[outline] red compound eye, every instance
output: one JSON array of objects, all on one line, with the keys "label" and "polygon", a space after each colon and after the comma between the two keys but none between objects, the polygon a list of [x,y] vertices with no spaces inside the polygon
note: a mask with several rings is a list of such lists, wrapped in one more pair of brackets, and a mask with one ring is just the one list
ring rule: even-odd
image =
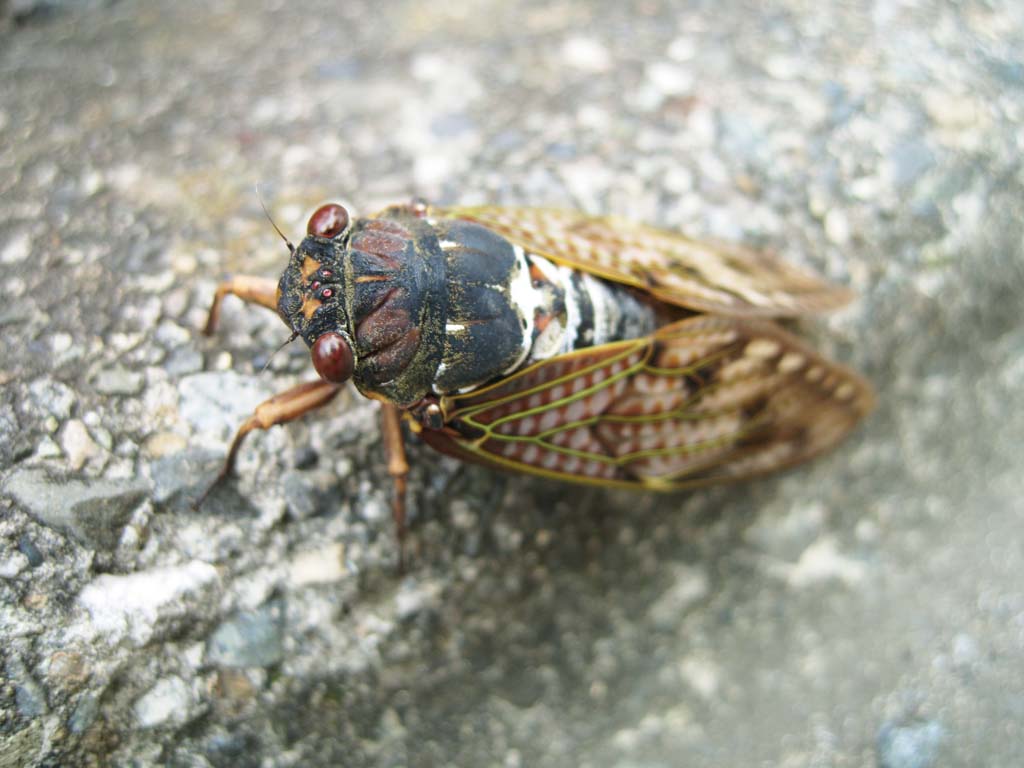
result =
[{"label": "red compound eye", "polygon": [[321,285],[320,281],[314,281],[311,285],[311,290],[316,291],[321,287]]},{"label": "red compound eye", "polygon": [[314,367],[319,375],[326,381],[340,384],[349,379],[353,372],[354,360],[351,348],[342,335],[335,332],[328,332],[318,337],[311,350],[311,356]]},{"label": "red compound eye", "polygon": [[342,233],[349,224],[349,215],[345,208],[335,203],[330,203],[321,206],[313,213],[307,224],[307,234],[331,239]]},{"label": "red compound eye", "polygon": [[323,290],[321,295],[325,299],[330,299],[333,295],[333,290],[329,288]]}]

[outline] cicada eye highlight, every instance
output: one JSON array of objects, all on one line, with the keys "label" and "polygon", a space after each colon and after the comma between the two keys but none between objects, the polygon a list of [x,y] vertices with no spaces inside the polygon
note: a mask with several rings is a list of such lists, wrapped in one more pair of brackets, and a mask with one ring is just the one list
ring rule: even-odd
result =
[{"label": "cicada eye highlight", "polygon": [[311,349],[311,357],[315,369],[320,376],[327,381],[340,384],[346,381],[352,376],[354,364],[354,357],[351,347],[341,334],[334,332],[329,332],[320,336],[313,345]]},{"label": "cicada eye highlight", "polygon": [[343,206],[335,203],[329,203],[321,206],[312,214],[307,225],[307,234],[330,239],[339,235],[345,231],[349,222],[349,214]]}]

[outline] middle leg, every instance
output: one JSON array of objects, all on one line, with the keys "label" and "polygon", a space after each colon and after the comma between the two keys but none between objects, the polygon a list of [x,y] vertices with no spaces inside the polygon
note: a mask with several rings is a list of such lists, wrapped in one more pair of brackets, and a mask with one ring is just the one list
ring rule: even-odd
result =
[{"label": "middle leg", "polygon": [[405,557],[406,512],[405,505],[407,486],[406,480],[409,469],[401,426],[401,417],[398,407],[390,403],[381,403],[381,416],[383,441],[388,463],[388,472],[394,481],[392,508],[396,536],[399,548],[399,569],[404,571]]}]

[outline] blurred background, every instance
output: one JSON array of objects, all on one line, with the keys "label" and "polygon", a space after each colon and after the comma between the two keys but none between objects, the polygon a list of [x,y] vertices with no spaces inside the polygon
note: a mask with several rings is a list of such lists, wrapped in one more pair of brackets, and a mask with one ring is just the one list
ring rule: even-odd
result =
[{"label": "blurred background", "polygon": [[[1017,766],[1024,719],[1024,463],[1022,186],[1024,5],[1006,0],[584,2],[44,2],[5,0],[0,18],[0,765],[351,766]],[[217,470],[232,431],[260,400],[312,375],[305,350],[294,344],[258,372],[288,333],[275,315],[229,300],[217,338],[198,335],[217,280],[235,271],[276,276],[287,254],[258,207],[257,182],[278,225],[294,240],[317,203],[336,199],[362,215],[418,195],[435,202],[570,206],[774,249],[855,289],[860,299],[842,312],[800,326],[822,351],[864,372],[879,389],[879,410],[837,451],[789,474],[742,486],[667,497],[593,491],[461,465],[412,442],[410,571],[398,576],[376,406],[351,392],[308,420],[249,439],[234,480],[196,513],[189,502]]]}]

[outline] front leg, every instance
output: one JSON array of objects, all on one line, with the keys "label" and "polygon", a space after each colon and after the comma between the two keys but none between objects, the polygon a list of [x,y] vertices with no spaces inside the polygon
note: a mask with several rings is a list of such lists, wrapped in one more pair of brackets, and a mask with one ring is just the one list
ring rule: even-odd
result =
[{"label": "front leg", "polygon": [[198,509],[211,492],[232,473],[239,449],[246,435],[255,430],[265,430],[275,425],[292,421],[329,403],[341,389],[340,385],[320,380],[300,384],[280,393],[258,405],[253,414],[246,419],[236,433],[221,471],[204,493],[193,503],[193,508]]},{"label": "front leg", "polygon": [[212,335],[216,330],[219,320],[223,299],[228,295],[234,295],[248,303],[254,303],[277,312],[278,298],[277,292],[278,284],[274,279],[264,277],[247,275],[238,275],[223,281],[219,284],[209,311],[208,319],[203,331],[204,335]]}]

